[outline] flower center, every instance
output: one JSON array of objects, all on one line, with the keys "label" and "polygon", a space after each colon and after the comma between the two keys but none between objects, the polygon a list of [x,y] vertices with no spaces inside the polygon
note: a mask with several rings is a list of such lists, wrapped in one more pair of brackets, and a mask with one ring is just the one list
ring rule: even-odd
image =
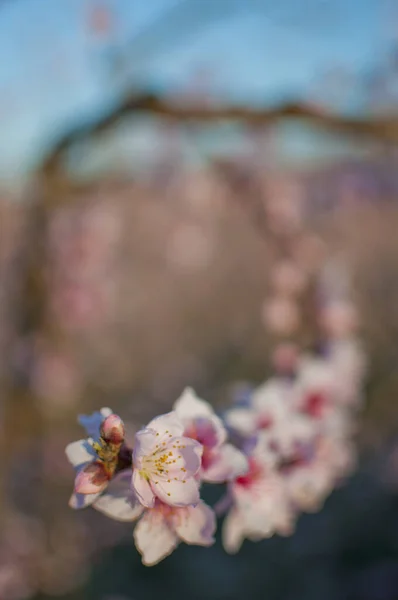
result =
[{"label": "flower center", "polygon": [[246,488],[251,486],[262,474],[262,470],[257,461],[253,457],[249,457],[248,460],[249,465],[249,469],[247,473],[239,477],[234,481],[238,485]]},{"label": "flower center", "polygon": [[267,415],[260,415],[257,420],[257,428],[260,429],[265,430],[263,429],[268,429],[272,426],[273,422],[271,417]]},{"label": "flower center", "polygon": [[305,400],[303,408],[303,412],[312,417],[317,418],[323,417],[322,416],[326,406],[327,402],[325,395],[319,392],[315,392],[308,395]]}]

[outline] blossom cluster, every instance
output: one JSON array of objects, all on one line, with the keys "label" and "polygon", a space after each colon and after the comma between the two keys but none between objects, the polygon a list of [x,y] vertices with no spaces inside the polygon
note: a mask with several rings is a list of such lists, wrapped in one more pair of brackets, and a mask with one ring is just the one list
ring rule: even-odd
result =
[{"label": "blossom cluster", "polygon": [[[66,454],[76,471],[75,486],[69,505],[75,509],[91,506],[108,517],[125,522],[135,522],[134,541],[145,565],[154,565],[171,553],[180,542],[204,546],[213,545],[217,515],[227,513],[223,523],[222,538],[225,550],[231,554],[238,551],[244,539],[261,540],[274,534],[291,535],[300,512],[318,510],[327,496],[352,469],[356,461],[352,439],[364,365],[362,353],[354,339],[339,339],[330,343],[318,357],[290,353],[289,365],[251,392],[243,404],[233,406],[220,417],[206,401],[198,397],[192,388],[186,388],[175,403],[171,412],[157,417],[136,433],[130,446],[122,419],[108,408],[79,419],[90,437],[68,444]],[[226,483],[226,495],[212,508],[201,499],[202,483]]]},{"label": "blossom cluster", "polygon": [[91,506],[106,515],[120,521],[138,521],[134,531],[135,542],[145,565],[154,565],[173,551],[180,542],[205,546],[213,545],[216,526],[215,512],[200,498],[201,483],[205,482],[218,483],[233,481],[248,472],[248,461],[245,454],[228,442],[226,427],[207,402],[198,398],[191,388],[187,388],[176,402],[173,411],[155,418],[144,428],[136,433],[133,448],[126,443],[123,421],[108,408],[104,408],[90,416],[79,418],[90,437],[69,444],[66,449],[67,457],[76,469],[75,489],[70,501],[70,506],[76,509]]}]

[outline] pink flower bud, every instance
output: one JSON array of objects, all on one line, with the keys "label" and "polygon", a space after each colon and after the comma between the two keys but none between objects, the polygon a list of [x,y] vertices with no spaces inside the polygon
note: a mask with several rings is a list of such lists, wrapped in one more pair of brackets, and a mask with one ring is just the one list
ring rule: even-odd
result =
[{"label": "pink flower bud", "polygon": [[282,296],[276,296],[265,303],[262,310],[262,320],[267,329],[274,334],[283,336],[286,335],[291,335],[295,333],[300,325],[300,314],[297,303],[294,302]]},{"label": "pink flower bud", "polygon": [[295,296],[301,294],[306,286],[307,280],[305,272],[292,261],[285,260],[278,262],[273,269],[271,274],[273,287],[276,292],[282,295],[291,296]]},{"label": "pink flower bud", "polygon": [[93,494],[98,493],[104,490],[108,483],[109,478],[107,473],[103,464],[99,462],[89,463],[82,471],[77,474],[75,481],[75,492],[81,494]]},{"label": "pink flower bud", "polygon": [[275,349],[272,357],[273,365],[276,371],[281,374],[293,374],[296,368],[298,363],[299,355],[298,347],[292,343],[286,342],[278,345]]},{"label": "pink flower bud", "polygon": [[123,422],[119,416],[115,414],[111,414],[104,420],[101,426],[101,437],[107,442],[117,444],[121,444],[124,440],[125,434],[125,430]]}]

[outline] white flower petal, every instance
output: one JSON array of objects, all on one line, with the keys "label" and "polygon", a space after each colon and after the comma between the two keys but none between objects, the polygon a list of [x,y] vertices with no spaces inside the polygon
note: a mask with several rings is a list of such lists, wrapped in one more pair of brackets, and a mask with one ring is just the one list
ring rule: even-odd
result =
[{"label": "white flower petal", "polygon": [[214,535],[216,528],[216,520],[214,511],[202,501],[197,506],[178,509],[174,510],[173,519],[174,527],[177,534],[185,543],[190,544],[206,546],[211,546],[214,542]]},{"label": "white flower petal", "polygon": [[137,549],[142,556],[142,561],[145,566],[153,566],[172,553],[179,543],[177,536],[169,527],[165,518],[156,510],[147,510],[136,526],[134,532],[134,538]]},{"label": "white flower petal", "polygon": [[181,421],[189,420],[193,417],[212,417],[214,413],[212,406],[207,402],[198,397],[192,388],[187,387],[176,401],[173,407]]},{"label": "white flower petal", "polygon": [[243,522],[238,510],[233,508],[226,517],[223,524],[222,533],[222,541],[225,551],[231,554],[236,554],[240,549],[245,537]]},{"label": "white flower petal", "polygon": [[145,509],[137,500],[134,496],[131,489],[131,477],[130,472],[124,471],[113,478],[108,487],[106,492],[103,494],[94,502],[93,507],[106,516],[115,520],[126,522],[135,521],[142,513]]},{"label": "white flower petal", "polygon": [[88,444],[87,440],[82,439],[68,444],[65,450],[66,455],[70,463],[76,468],[80,467],[95,460],[96,456],[95,452],[92,447]]},{"label": "white flower petal", "polygon": [[103,407],[105,408],[101,408],[100,411],[101,415],[105,418],[104,419],[113,414],[113,410],[107,407]]},{"label": "white flower petal", "polygon": [[[170,444],[171,445],[165,448],[165,453],[168,454],[170,459],[167,465],[167,473],[161,478],[167,480],[177,478],[179,481],[196,475],[201,466],[203,450],[203,446],[196,441],[189,438],[182,437],[177,440],[171,440]],[[173,441],[180,442],[174,444],[172,443]],[[177,448],[173,447],[177,445]]]},{"label": "white flower petal", "polygon": [[181,480],[175,481],[173,478],[167,481],[159,479],[157,484],[152,483],[152,489],[161,501],[171,506],[182,507],[196,505],[200,501],[199,484],[194,478],[188,478],[182,481]]},{"label": "white flower petal", "polygon": [[88,494],[81,494],[73,493],[70,498],[69,503],[69,507],[73,509],[78,510],[86,508],[92,505],[101,495],[101,493],[92,494],[86,495]]},{"label": "white flower petal", "polygon": [[135,435],[135,439],[133,455],[133,462],[136,467],[140,468],[142,458],[151,454],[155,451],[155,447],[158,439],[154,430],[145,428],[145,429],[138,431]]},{"label": "white flower petal", "polygon": [[147,479],[141,476],[137,469],[134,469],[132,479],[132,485],[133,489],[140,503],[144,506],[148,508],[152,508],[155,503],[155,496]]},{"label": "white flower petal", "polygon": [[225,420],[228,425],[239,433],[243,435],[250,435],[255,432],[257,424],[257,415],[253,409],[249,408],[236,408],[228,411],[225,415]]},{"label": "white flower petal", "polygon": [[159,416],[153,419],[146,427],[146,429],[151,429],[158,433],[160,439],[170,435],[174,437],[183,435],[184,426],[174,410],[170,412]]},{"label": "white flower petal", "polygon": [[203,469],[202,476],[203,480],[212,483],[220,483],[234,479],[239,476],[244,475],[248,470],[248,462],[245,455],[231,444],[225,444],[215,451],[215,458],[207,468]]},{"label": "white flower petal", "polygon": [[291,393],[291,385],[282,380],[276,378],[272,378],[254,390],[251,401],[253,408],[257,411],[265,410],[272,406],[285,405],[288,400]]}]

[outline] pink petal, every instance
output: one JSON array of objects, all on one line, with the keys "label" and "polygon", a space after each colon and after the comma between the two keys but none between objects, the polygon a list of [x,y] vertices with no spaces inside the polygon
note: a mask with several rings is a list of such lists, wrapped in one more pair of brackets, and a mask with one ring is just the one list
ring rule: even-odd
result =
[{"label": "pink petal", "polygon": [[142,556],[142,561],[145,566],[153,566],[172,553],[179,543],[177,536],[168,525],[167,521],[157,509],[147,510],[136,526],[134,532],[134,538],[137,549]]},{"label": "pink petal", "polygon": [[237,509],[231,509],[231,510],[225,519],[223,524],[222,535],[222,541],[225,551],[231,554],[236,554],[240,549],[245,537],[244,530],[244,525],[240,514]]},{"label": "pink petal", "polygon": [[180,420],[175,411],[170,412],[159,416],[155,418],[147,425],[146,429],[151,429],[155,431],[155,433],[159,434],[158,438],[161,438],[170,436],[174,437],[183,435],[183,431],[184,427]]},{"label": "pink petal", "polygon": [[136,520],[143,512],[144,508],[133,495],[131,488],[131,477],[129,471],[124,471],[113,478],[104,494],[103,494],[94,502],[93,507],[104,515],[117,521],[128,522]]},{"label": "pink petal", "polygon": [[213,459],[207,467],[208,468],[203,469],[202,476],[203,480],[212,483],[220,483],[234,479],[247,473],[249,466],[248,461],[244,454],[237,449],[231,444],[225,444],[214,452]]},{"label": "pink petal", "polygon": [[174,408],[181,420],[185,426],[185,435],[197,440],[204,445],[210,447],[214,447],[220,445],[226,441],[227,434],[222,420],[215,414],[213,409],[209,403],[197,397],[192,388],[186,388],[178,400],[174,403]]},{"label": "pink petal", "polygon": [[144,506],[148,508],[152,508],[155,504],[155,496],[147,479],[141,476],[137,469],[133,469],[132,483],[133,489],[140,503]]},{"label": "pink petal", "polygon": [[168,480],[161,480],[159,479],[157,483],[151,483],[153,491],[161,501],[170,506],[182,507],[196,505],[200,501],[199,484],[192,478],[188,478],[185,480],[177,480],[172,479]]},{"label": "pink petal", "polygon": [[119,416],[115,414],[112,414],[105,418],[102,424],[100,429],[102,438],[108,442],[116,444],[120,444],[124,441],[125,431],[123,422]]},{"label": "pink petal", "polygon": [[215,512],[201,500],[197,506],[178,509],[174,510],[172,518],[175,530],[181,540],[188,544],[192,544],[206,546],[211,546],[214,542],[214,535],[216,528]]},{"label": "pink petal", "polygon": [[93,462],[82,469],[77,475],[75,481],[75,492],[79,494],[95,494],[104,490],[108,484],[109,478],[102,463],[98,462]]},{"label": "pink petal", "polygon": [[227,435],[225,428],[221,420],[216,416],[214,415],[210,417],[196,417],[191,419],[187,424],[185,428],[184,435],[198,441],[204,446],[208,448],[214,448],[221,445],[226,441]]}]

